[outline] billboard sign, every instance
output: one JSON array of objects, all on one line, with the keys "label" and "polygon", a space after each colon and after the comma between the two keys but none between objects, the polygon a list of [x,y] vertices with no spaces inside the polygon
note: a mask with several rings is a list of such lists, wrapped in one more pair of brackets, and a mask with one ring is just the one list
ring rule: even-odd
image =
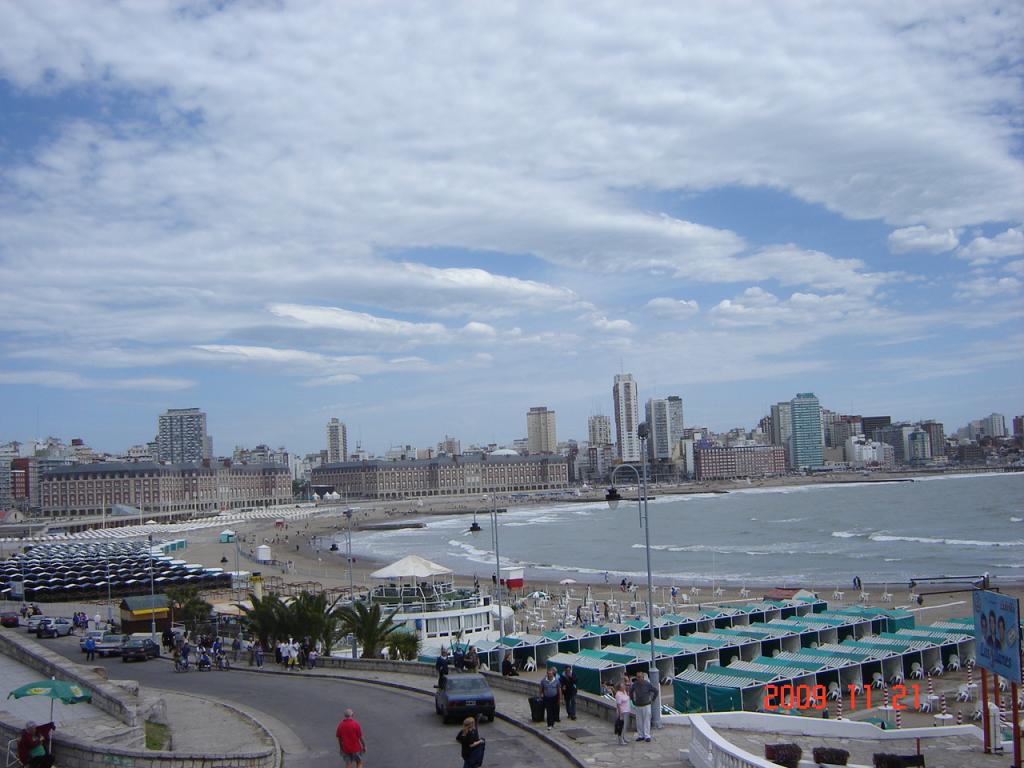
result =
[{"label": "billboard sign", "polygon": [[1019,681],[1021,677],[1021,658],[1019,604],[1017,599],[993,591],[980,590],[973,593],[973,600],[977,662],[978,666],[1011,681]]}]

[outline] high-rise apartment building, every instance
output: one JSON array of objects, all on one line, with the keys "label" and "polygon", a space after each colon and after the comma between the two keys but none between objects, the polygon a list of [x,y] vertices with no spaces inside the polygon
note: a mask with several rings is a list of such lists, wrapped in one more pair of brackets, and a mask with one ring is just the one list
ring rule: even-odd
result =
[{"label": "high-rise apartment building", "polygon": [[649,455],[652,461],[672,459],[673,448],[683,436],[683,406],[681,398],[677,396],[670,396],[666,398],[653,398],[648,400],[646,404],[646,420],[649,426],[648,449]]},{"label": "high-rise apartment building", "polygon": [[995,438],[1001,438],[1006,436],[1006,432],[1005,417],[1001,414],[993,413],[982,419],[982,435]]},{"label": "high-rise apartment building", "polygon": [[1012,422],[1013,430],[1014,437],[1024,435],[1024,415],[1014,416]]},{"label": "high-rise apartment building", "polygon": [[880,438],[875,435],[876,431],[887,427],[891,424],[891,416],[870,416],[861,418],[863,435],[870,440],[880,441]]},{"label": "high-rise apartment building", "polygon": [[598,445],[608,445],[613,444],[610,419],[607,416],[598,414],[588,418],[588,443],[593,446]]},{"label": "high-rise apartment building", "polygon": [[557,444],[556,435],[555,412],[545,407],[531,407],[527,414],[527,437],[529,454],[550,454],[556,451]]},{"label": "high-rise apartment building", "polygon": [[771,406],[771,444],[785,448],[787,461],[791,461],[791,449],[792,415],[790,402],[781,402]]},{"label": "high-rise apartment building", "polygon": [[818,398],[812,393],[799,393],[790,401],[791,411],[791,466],[796,469],[819,467],[823,465],[823,451],[824,447],[821,408]]},{"label": "high-rise apartment building", "polygon": [[344,462],[348,460],[347,437],[347,426],[337,418],[331,418],[326,427],[327,445],[327,463],[331,464]]},{"label": "high-rise apartment building", "polygon": [[927,432],[929,437],[930,451],[931,457],[939,457],[945,455],[945,436],[943,424],[933,420],[921,422],[920,427],[923,431]]},{"label": "high-rise apartment building", "polygon": [[207,433],[207,415],[197,408],[169,409],[158,417],[157,449],[159,461],[176,464],[189,463],[199,463],[212,457],[212,439]]},{"label": "high-rise apartment building", "polygon": [[637,387],[632,374],[617,374],[614,379],[613,392],[616,432],[616,445],[618,458],[624,462],[637,462],[641,460],[640,442],[637,434],[638,420],[638,410]]}]

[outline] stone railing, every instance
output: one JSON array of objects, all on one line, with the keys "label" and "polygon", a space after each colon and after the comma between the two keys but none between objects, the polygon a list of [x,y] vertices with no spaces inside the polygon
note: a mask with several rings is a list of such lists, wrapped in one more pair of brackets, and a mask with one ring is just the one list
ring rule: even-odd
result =
[{"label": "stone railing", "polygon": [[690,716],[691,734],[691,741],[688,756],[690,763],[696,768],[777,768],[775,764],[748,752],[732,744],[722,737],[699,715]]}]

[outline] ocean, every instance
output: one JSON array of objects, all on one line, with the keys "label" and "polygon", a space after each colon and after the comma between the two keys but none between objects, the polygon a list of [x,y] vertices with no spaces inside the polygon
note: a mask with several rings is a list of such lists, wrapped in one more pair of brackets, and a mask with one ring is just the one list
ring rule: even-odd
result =
[{"label": "ocean", "polygon": [[[914,577],[992,573],[998,583],[1024,582],[1024,473],[926,477],[910,482],[875,484],[831,484],[770,488],[741,488],[728,493],[660,497],[649,501],[653,571],[656,583],[706,587],[715,582],[743,585],[849,586],[855,575],[867,583],[887,583],[897,588]],[[644,532],[639,523],[636,502],[623,501],[614,512],[604,503],[571,503],[515,510],[497,516],[502,567],[522,566],[528,581],[557,581],[564,578],[597,583],[625,578],[642,582],[646,577]],[[353,534],[353,553],[388,561],[415,553],[451,568],[457,573],[489,580],[494,570],[491,524],[487,514],[478,517],[484,531],[474,536],[468,532],[471,516],[425,517],[426,528]]]}]

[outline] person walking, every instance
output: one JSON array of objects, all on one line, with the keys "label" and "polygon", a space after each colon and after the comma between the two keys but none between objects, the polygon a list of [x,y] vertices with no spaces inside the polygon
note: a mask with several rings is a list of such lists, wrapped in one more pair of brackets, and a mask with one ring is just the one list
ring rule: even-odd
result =
[{"label": "person walking", "polygon": [[262,645],[259,641],[256,641],[254,648],[254,659],[257,670],[262,670],[264,661],[264,653]]},{"label": "person walking", "polygon": [[354,717],[351,707],[344,710],[344,715],[335,732],[339,742],[341,756],[346,766],[354,766],[354,768],[363,768],[363,756],[367,750],[361,727]]},{"label": "person walking", "polygon": [[625,727],[625,721],[631,707],[631,701],[624,682],[620,682],[616,687],[614,693],[614,697],[616,712],[616,718],[614,726],[614,732],[617,737],[617,742],[620,746],[628,744],[624,731]]},{"label": "person walking", "polygon": [[543,701],[546,716],[547,730],[552,730],[559,714],[561,694],[561,687],[560,682],[553,667],[548,667],[546,677],[540,681],[540,695]]},{"label": "person walking", "polygon": [[474,717],[469,716],[464,719],[462,728],[456,736],[456,740],[460,743],[463,762],[463,768],[480,768],[483,763],[485,740],[479,734]]},{"label": "person walking", "polygon": [[635,709],[637,733],[636,741],[651,742],[651,729],[652,706],[658,697],[658,692],[654,685],[649,681],[646,672],[639,671],[630,691],[630,697]]},{"label": "person walking", "polygon": [[87,636],[83,646],[86,653],[86,660],[90,662],[94,661],[96,649],[96,644],[93,636]]},{"label": "person walking", "polygon": [[449,673],[449,661],[447,648],[442,648],[441,653],[438,657],[435,664],[438,676],[436,687],[440,690],[445,689],[445,679]]},{"label": "person walking", "polygon": [[564,668],[561,674],[561,691],[565,704],[567,715],[570,720],[576,720],[576,703],[578,687],[577,678],[571,665]]}]

